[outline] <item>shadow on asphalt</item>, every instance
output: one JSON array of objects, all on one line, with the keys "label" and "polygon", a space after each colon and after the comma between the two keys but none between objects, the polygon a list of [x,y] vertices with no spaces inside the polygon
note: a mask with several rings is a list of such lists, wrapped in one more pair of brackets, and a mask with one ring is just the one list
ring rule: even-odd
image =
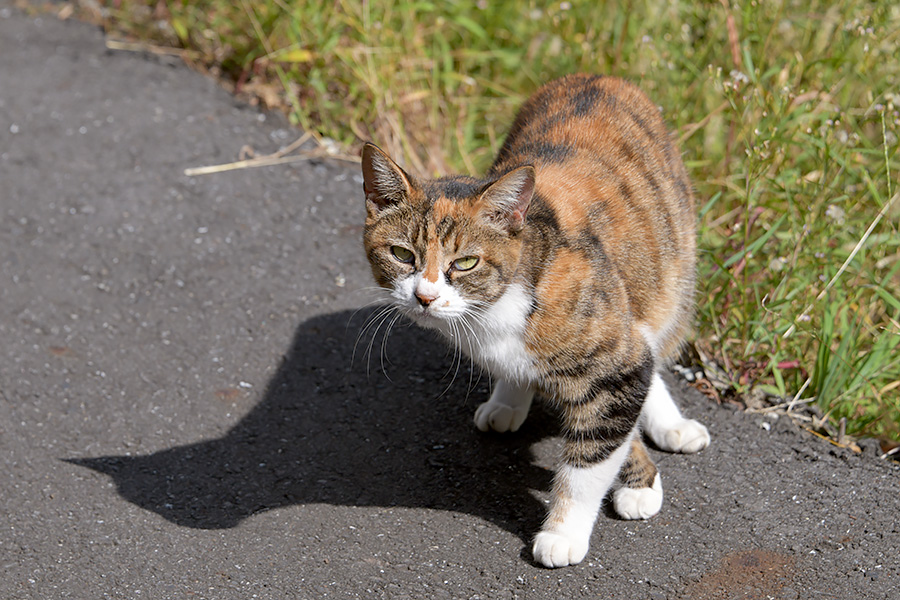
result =
[{"label": "shadow on asphalt", "polygon": [[[471,423],[474,409],[488,394],[487,377],[471,379],[467,362],[454,377],[453,355],[428,332],[397,324],[386,341],[380,335],[356,341],[360,329],[379,309],[354,313],[348,311],[312,318],[298,326],[292,345],[260,403],[223,437],[168,449],[150,455],[68,459],[70,463],[86,467],[112,477],[122,497],[181,526],[209,529],[231,528],[253,514],[280,507],[313,503],[354,506],[407,507],[452,511],[479,516],[527,540],[538,529],[545,510],[530,490],[548,490],[552,473],[533,464],[532,444],[556,431],[548,424],[556,420],[533,414],[520,432],[505,436],[480,434]],[[384,375],[381,369],[381,347],[386,358]],[[372,358],[364,356],[371,342]],[[532,413],[547,410],[537,405]],[[358,355],[351,365],[355,345]]]}]

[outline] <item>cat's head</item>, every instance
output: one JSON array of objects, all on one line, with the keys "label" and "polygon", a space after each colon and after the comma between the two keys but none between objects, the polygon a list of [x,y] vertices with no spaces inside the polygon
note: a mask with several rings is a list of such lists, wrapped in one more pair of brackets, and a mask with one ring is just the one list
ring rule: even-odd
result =
[{"label": "cat's head", "polygon": [[420,324],[434,327],[491,304],[501,296],[517,269],[522,249],[522,231],[535,186],[535,172],[532,166],[521,166],[493,180],[484,181],[466,177],[451,177],[432,180],[418,180],[409,175],[375,145],[367,144],[361,154],[367,213],[364,235],[365,249],[377,284],[391,291],[394,304]]}]

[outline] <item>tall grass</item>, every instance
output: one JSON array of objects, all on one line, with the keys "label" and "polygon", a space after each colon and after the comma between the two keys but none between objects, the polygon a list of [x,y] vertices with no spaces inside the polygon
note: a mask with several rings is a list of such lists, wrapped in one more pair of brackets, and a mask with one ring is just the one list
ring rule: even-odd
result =
[{"label": "tall grass", "polygon": [[849,432],[900,438],[900,271],[898,131],[900,124],[900,8],[893,0],[693,2],[687,0],[612,2],[585,0],[546,3],[533,1],[323,0],[170,1],[148,4],[119,0],[107,3],[104,18],[111,31],[189,49],[192,60],[218,72],[240,90],[255,92],[269,103],[284,106],[298,125],[351,147],[371,138],[418,173],[481,172],[497,151],[517,106],[543,81],[574,71],[614,74],[637,81],[660,105],[676,132],[699,193],[701,265],[697,346],[706,360],[721,367],[728,392],[741,395],[755,388],[784,399],[813,399],[832,419],[847,418]]}]

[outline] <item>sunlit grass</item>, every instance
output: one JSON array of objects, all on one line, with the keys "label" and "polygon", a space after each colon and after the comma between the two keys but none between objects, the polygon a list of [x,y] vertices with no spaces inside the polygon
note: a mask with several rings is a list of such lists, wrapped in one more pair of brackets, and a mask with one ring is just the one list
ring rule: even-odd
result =
[{"label": "sunlit grass", "polygon": [[704,2],[488,2],[305,0],[186,1],[144,4],[123,0],[107,3],[106,23],[114,33],[192,49],[191,59],[272,104],[283,106],[301,127],[351,147],[371,138],[417,173],[482,172],[497,151],[517,106],[544,81],[574,71],[616,74],[638,82],[663,109],[678,138],[699,194],[701,256],[697,348],[723,370],[728,395],[756,389],[787,400],[812,398],[833,419],[846,418],[850,433],[900,437],[900,271],[898,130],[900,122],[900,6],[891,0]]}]

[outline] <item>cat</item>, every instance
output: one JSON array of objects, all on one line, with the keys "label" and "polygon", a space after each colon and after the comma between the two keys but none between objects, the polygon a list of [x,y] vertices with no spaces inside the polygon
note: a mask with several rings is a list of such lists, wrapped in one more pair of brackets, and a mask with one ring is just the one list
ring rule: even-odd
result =
[{"label": "cat", "polygon": [[679,352],[692,321],[695,278],[695,212],[692,185],[658,109],[639,88],[619,78],[576,74],[547,83],[523,104],[494,162],[483,179],[457,175],[428,180],[412,177],[373,143],[363,146],[362,163],[366,209],[364,245],[376,283],[390,291],[393,305],[418,325],[438,331],[492,375],[496,383],[488,401],[478,406],[473,420],[480,431],[513,432],[522,426],[536,392],[556,406],[561,415],[565,451],[555,474],[549,513],[533,544],[534,561],[550,568],[580,563],[588,553],[590,537],[603,499],[611,488],[614,510],[625,519],[646,519],[660,511],[662,483],[641,439],[641,430],[662,450],[690,453],[704,449],[711,441],[706,427],[681,415],[657,370]]}]

